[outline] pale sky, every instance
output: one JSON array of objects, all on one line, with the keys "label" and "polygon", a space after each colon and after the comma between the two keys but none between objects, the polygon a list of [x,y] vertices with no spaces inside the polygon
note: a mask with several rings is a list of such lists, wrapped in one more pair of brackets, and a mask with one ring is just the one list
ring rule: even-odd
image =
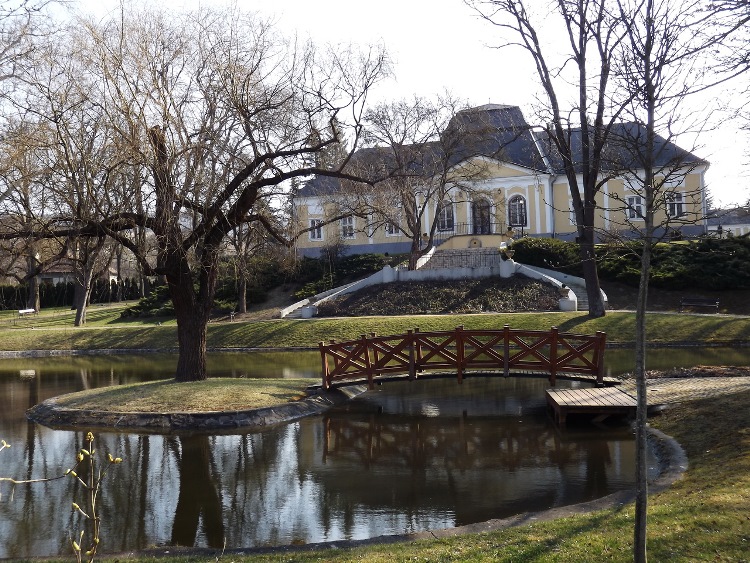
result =
[{"label": "pale sky", "polygon": [[[537,93],[535,69],[524,51],[490,48],[500,43],[498,29],[481,20],[460,0],[378,0],[374,2],[354,2],[347,0],[238,0],[239,6],[274,18],[281,33],[309,37],[320,43],[358,43],[362,45],[381,43],[387,48],[394,62],[395,78],[380,86],[375,92],[377,99],[388,100],[418,96],[431,97],[446,91],[474,106],[490,103],[517,105],[521,107],[528,121],[536,125],[532,108]],[[715,131],[702,133],[697,141],[697,155],[712,162],[705,180],[716,204],[745,203],[750,197],[750,138],[736,123],[728,122]],[[82,10],[102,16],[119,6],[119,0],[80,0]],[[176,9],[227,4],[223,0],[160,0],[159,6]],[[711,92],[712,97],[727,100],[736,96],[726,90]],[[693,139],[678,142],[686,149],[693,147]],[[703,106],[712,102],[705,99],[697,103]]]}]

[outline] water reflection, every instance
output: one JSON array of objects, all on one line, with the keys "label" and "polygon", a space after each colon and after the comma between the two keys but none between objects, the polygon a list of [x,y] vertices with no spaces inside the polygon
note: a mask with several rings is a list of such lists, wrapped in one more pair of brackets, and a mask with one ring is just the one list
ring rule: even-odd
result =
[{"label": "water reflection", "polygon": [[171,448],[178,457],[179,489],[171,538],[171,545],[192,546],[196,544],[199,521],[203,520],[206,543],[211,548],[222,548],[225,534],[220,493],[220,479],[217,473],[208,436],[179,437],[180,449]]},{"label": "water reflection", "polygon": [[[124,458],[105,483],[101,498],[103,552],[115,552],[169,544],[220,547],[262,546],[361,538],[453,526],[592,499],[632,486],[634,458],[632,437],[626,427],[597,431],[588,426],[570,426],[562,433],[549,422],[544,411],[545,380],[473,378],[459,386],[452,380],[392,384],[378,388],[342,409],[263,432],[238,435],[187,437],[98,433],[97,450]],[[0,474],[24,478],[54,477],[73,465],[76,451],[84,444],[85,432],[52,431],[25,421],[25,409],[47,398],[83,388],[155,379],[171,373],[173,359],[154,357],[137,359],[114,356],[92,362],[90,357],[0,361],[0,433],[13,447],[0,453]],[[69,538],[82,525],[70,507],[80,494],[71,478],[51,483],[15,486],[0,483],[0,557],[22,558],[70,553]],[[244,354],[240,366],[235,357],[217,364],[241,377],[252,373],[253,360]],[[286,367],[271,355],[257,363],[279,369]],[[307,369],[296,355],[288,370],[299,373]],[[311,373],[318,369],[316,354],[308,358]]]},{"label": "water reflection", "polygon": [[[97,436],[97,449],[125,458],[104,484],[101,499],[103,551],[124,551],[155,545],[178,545],[219,547],[260,546],[361,538],[452,526],[590,499],[632,484],[633,449],[630,434],[617,428],[602,434],[588,428],[560,433],[547,419],[540,404],[546,381],[475,379],[459,387],[450,380],[386,386],[341,410],[258,433],[229,436],[162,437],[104,433]],[[69,508],[78,493],[71,478],[54,483],[1,488],[0,511],[0,557],[25,557],[69,553],[69,537],[81,524]],[[10,438],[14,447],[1,453],[3,475],[56,476],[72,465],[76,450],[82,446],[85,432],[52,431],[22,420],[23,410],[43,397],[45,387],[39,377],[15,381],[5,396],[14,408],[4,410],[2,433]],[[435,411],[426,416],[412,410],[428,395]]]}]

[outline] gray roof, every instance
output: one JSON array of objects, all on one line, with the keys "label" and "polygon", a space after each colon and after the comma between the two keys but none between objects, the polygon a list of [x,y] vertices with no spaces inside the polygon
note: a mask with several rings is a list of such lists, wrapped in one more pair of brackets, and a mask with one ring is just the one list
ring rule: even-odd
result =
[{"label": "gray roof", "polygon": [[[602,154],[602,170],[615,172],[620,171],[629,171],[642,168],[642,160],[639,156],[638,148],[645,146],[646,134],[645,126],[635,123],[616,123],[610,130],[608,139]],[[654,167],[663,168],[673,166],[707,164],[707,162],[656,134],[655,142]],[[546,131],[540,134],[544,150],[549,156],[552,169],[559,174],[564,174],[563,160]],[[582,168],[582,137],[580,128],[575,128],[568,131],[576,170],[580,172]]]},{"label": "gray roof", "polygon": [[[395,170],[406,170],[411,174],[433,175],[442,167],[451,167],[474,157],[481,156],[545,173],[564,174],[563,159],[545,132],[534,132],[517,106],[488,104],[460,111],[450,120],[439,140],[419,145],[409,145],[395,149],[391,147],[375,147],[360,149],[352,156],[351,165],[372,180]],[[624,123],[613,126],[604,155],[603,170],[628,170],[637,167],[638,158],[628,147],[635,146],[633,140],[645,139],[645,128],[636,124]],[[657,136],[656,166],[665,166],[671,163],[706,163],[693,154],[662,138]],[[336,177],[316,176],[305,183],[297,194],[304,197],[334,193],[340,190],[340,182]],[[576,169],[581,170],[581,129],[571,129],[570,133]]]}]

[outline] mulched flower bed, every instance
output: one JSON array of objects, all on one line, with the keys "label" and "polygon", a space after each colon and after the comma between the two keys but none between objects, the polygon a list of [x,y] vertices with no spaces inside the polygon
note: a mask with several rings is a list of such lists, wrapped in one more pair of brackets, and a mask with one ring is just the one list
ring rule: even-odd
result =
[{"label": "mulched flower bed", "polygon": [[364,316],[373,315],[384,316],[397,315],[504,312],[550,311],[559,309],[557,290],[551,285],[520,276],[509,278],[492,278],[448,281],[420,282],[395,282],[371,287],[322,303],[319,307],[318,316]]}]

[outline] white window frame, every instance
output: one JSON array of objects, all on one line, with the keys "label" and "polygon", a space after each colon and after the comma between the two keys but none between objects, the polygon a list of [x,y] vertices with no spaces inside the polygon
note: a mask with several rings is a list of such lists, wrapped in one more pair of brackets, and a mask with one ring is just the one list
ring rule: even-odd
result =
[{"label": "white window frame", "polygon": [[643,197],[639,195],[633,195],[631,196],[627,196],[626,202],[627,206],[625,210],[626,218],[630,221],[644,221],[644,204]]},{"label": "white window frame", "polygon": [[355,218],[352,214],[348,216],[344,217],[340,220],[340,227],[341,237],[344,239],[355,239],[356,237],[355,225],[356,227]]},{"label": "white window frame", "polygon": [[[513,194],[508,200],[508,225],[511,227],[528,227],[528,208],[526,198],[519,194]],[[512,219],[513,215],[516,214],[519,207],[518,203],[520,203],[520,208],[523,212],[523,222],[514,222]]]},{"label": "white window frame", "polygon": [[387,221],[385,225],[385,232],[387,237],[394,237],[402,235],[399,225],[399,221]]},{"label": "white window frame", "polygon": [[665,204],[667,216],[671,218],[678,218],[686,215],[686,208],[685,206],[686,200],[684,192],[670,190],[665,193]]},{"label": "white window frame", "polygon": [[577,227],[576,211],[575,211],[574,207],[574,203],[572,199],[569,199],[569,211],[568,216],[569,218],[569,222],[571,226]]},{"label": "white window frame", "polygon": [[437,213],[437,230],[440,232],[453,232],[455,229],[455,213],[453,201],[447,200],[447,199],[438,204]]},{"label": "white window frame", "polygon": [[323,241],[323,220],[318,218],[310,218],[309,221],[310,225],[309,238],[310,241]]}]

